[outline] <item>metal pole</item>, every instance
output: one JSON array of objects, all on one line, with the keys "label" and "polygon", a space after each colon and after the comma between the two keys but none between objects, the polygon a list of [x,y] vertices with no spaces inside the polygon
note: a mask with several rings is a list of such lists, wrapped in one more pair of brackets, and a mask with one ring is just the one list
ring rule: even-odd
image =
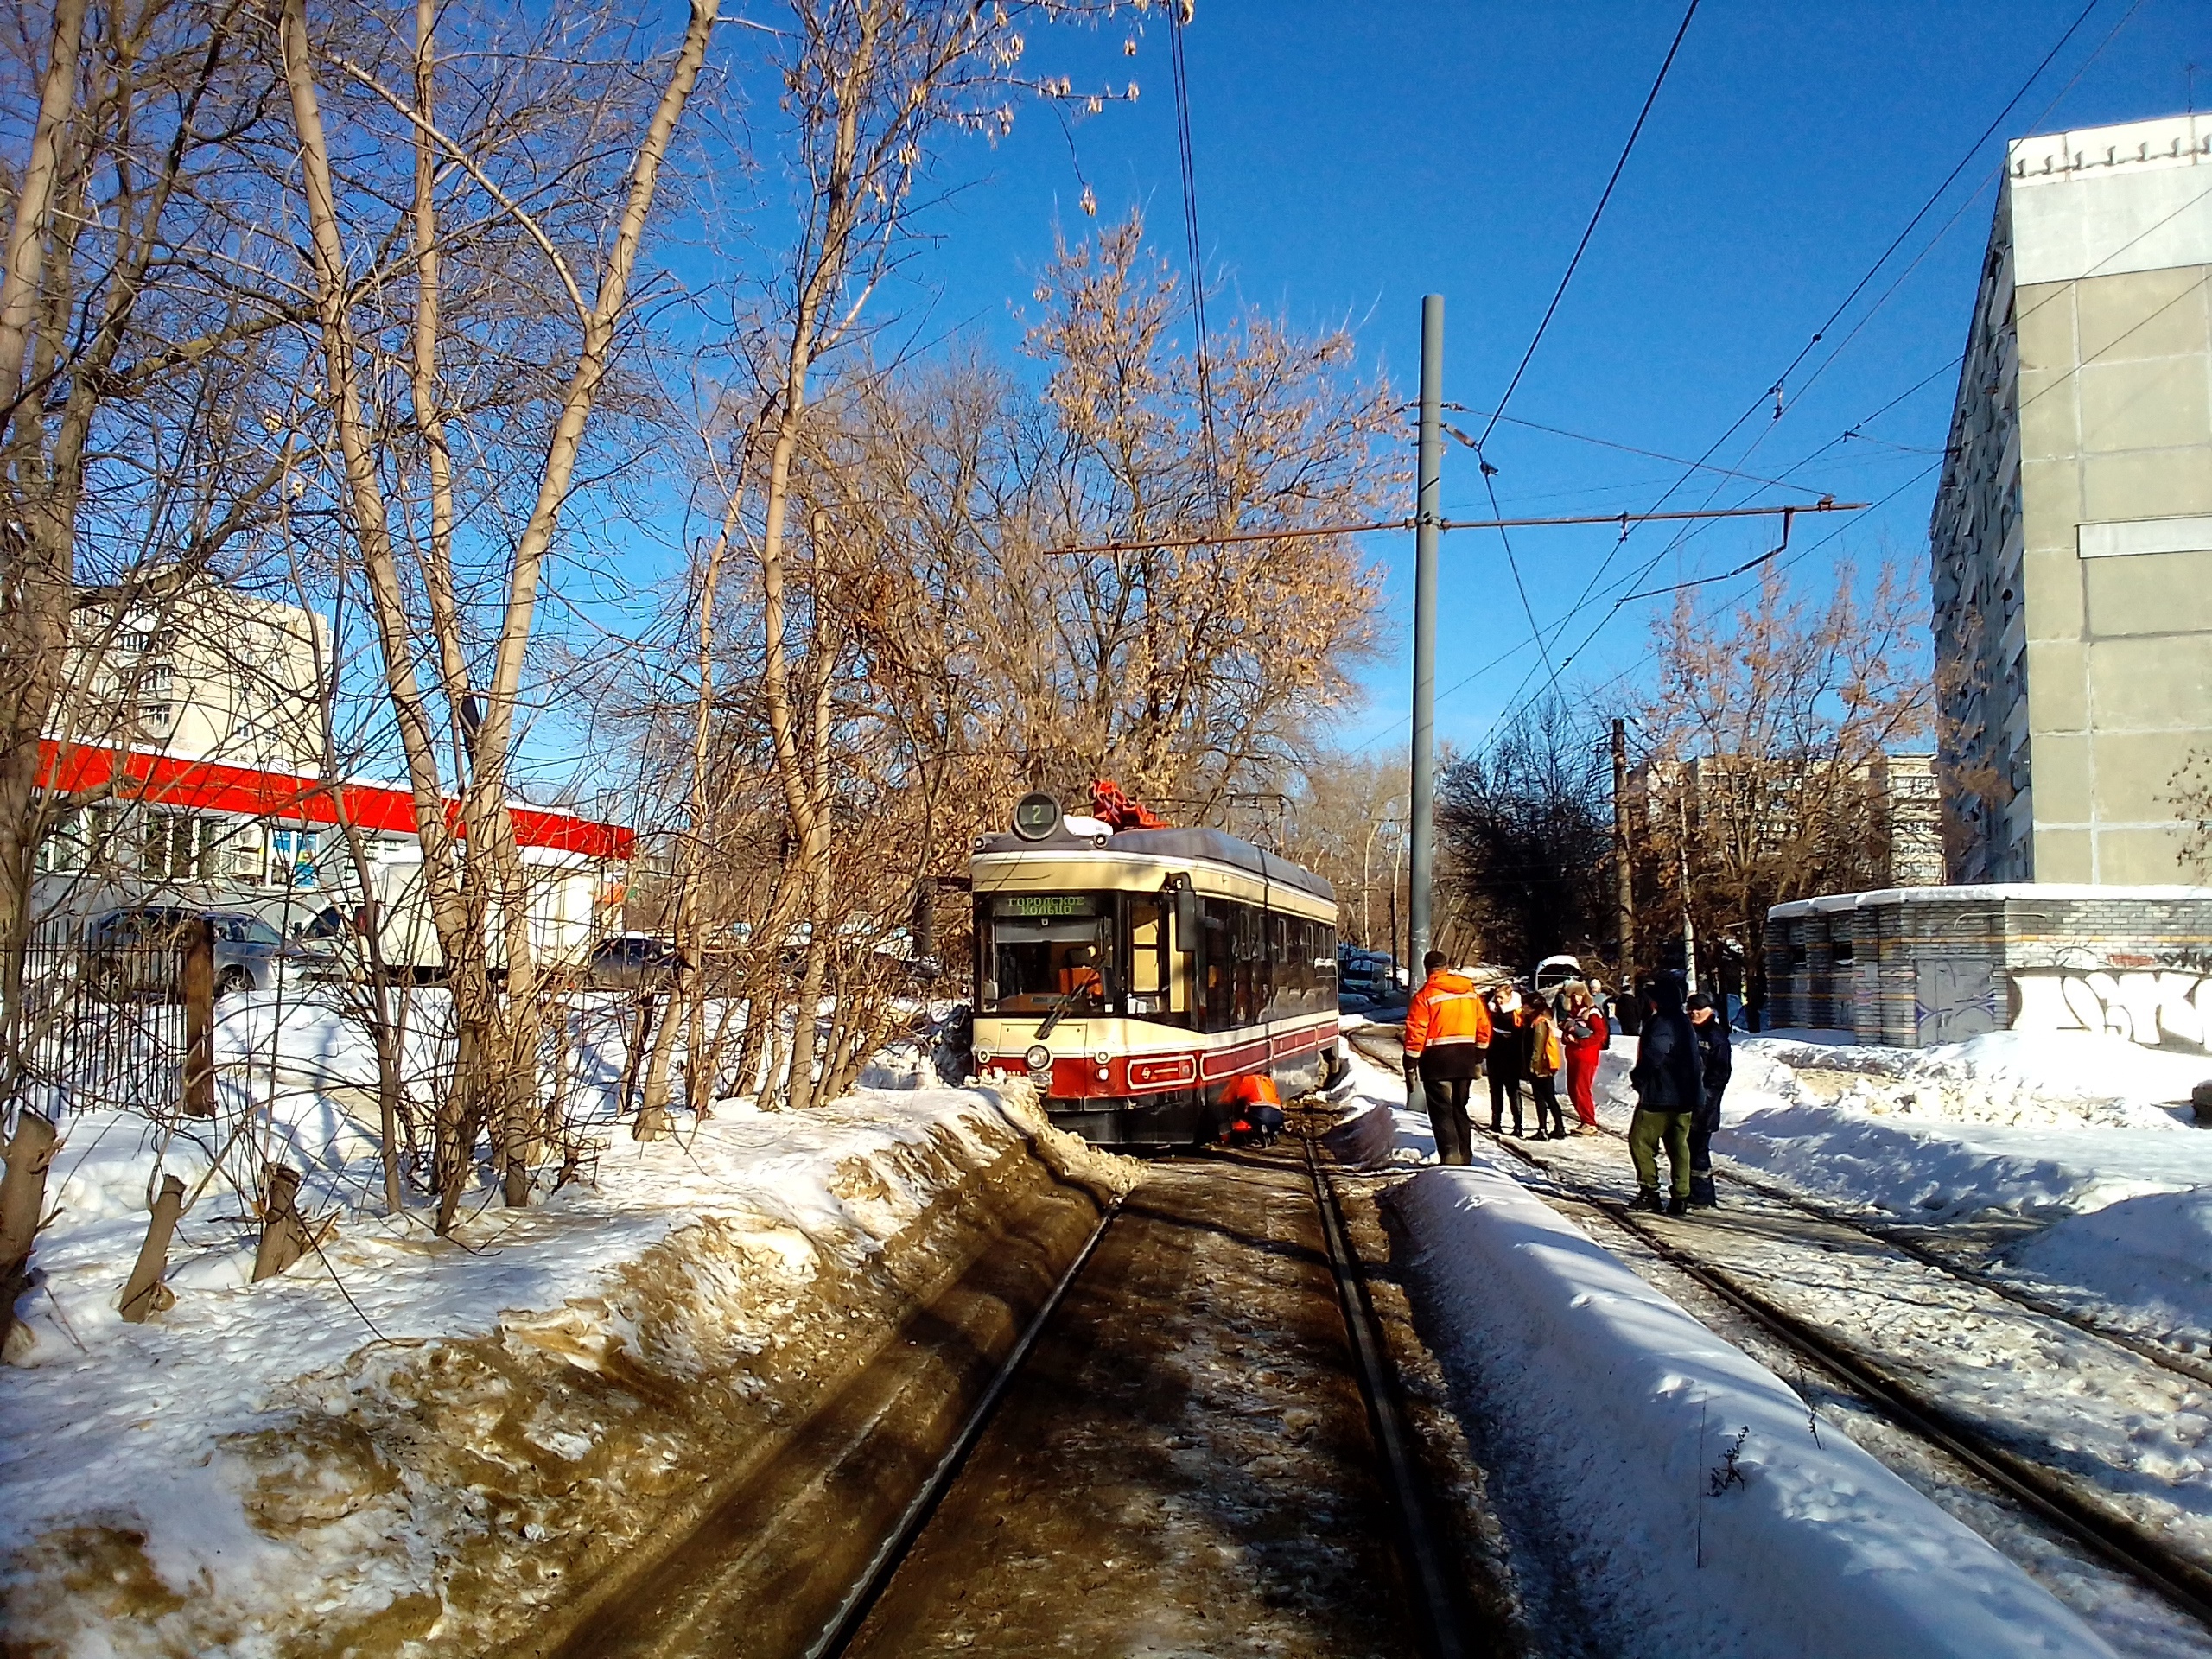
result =
[{"label": "metal pole", "polygon": [[1431,945],[1431,894],[1433,868],[1433,744],[1434,645],[1442,448],[1440,422],[1444,302],[1441,295],[1427,295],[1422,299],[1415,531],[1415,576],[1410,772],[1410,856],[1407,968],[1413,982],[1419,983],[1422,959]]},{"label": "metal pole", "polygon": [[1611,740],[1613,780],[1615,882],[1618,982],[1625,997],[1635,986],[1634,906],[1627,787],[1628,770],[1624,720],[1616,717],[1611,722]]}]

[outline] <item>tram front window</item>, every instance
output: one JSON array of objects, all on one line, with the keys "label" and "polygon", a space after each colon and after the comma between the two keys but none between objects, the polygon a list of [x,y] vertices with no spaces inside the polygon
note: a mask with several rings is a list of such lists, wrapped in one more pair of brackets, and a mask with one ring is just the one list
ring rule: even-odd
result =
[{"label": "tram front window", "polygon": [[989,919],[988,969],[978,1011],[1004,1014],[1047,1013],[1068,1000],[1070,1013],[1102,1012],[1107,1007],[1115,951],[1109,899],[1090,894],[1024,894],[994,898]]}]

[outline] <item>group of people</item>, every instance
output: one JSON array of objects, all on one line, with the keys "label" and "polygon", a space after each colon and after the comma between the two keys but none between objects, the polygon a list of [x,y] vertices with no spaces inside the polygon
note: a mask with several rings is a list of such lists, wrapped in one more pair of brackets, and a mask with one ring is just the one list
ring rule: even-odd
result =
[{"label": "group of people", "polygon": [[[1600,997],[1583,981],[1568,982],[1549,1002],[1510,981],[1483,993],[1439,950],[1424,957],[1424,982],[1408,1007],[1404,1030],[1405,1077],[1423,1089],[1440,1163],[1471,1164],[1473,1131],[1467,1106],[1473,1080],[1488,1076],[1491,1134],[1502,1135],[1509,1108],[1515,1137],[1526,1137],[1521,1087],[1525,1081],[1535,1106],[1536,1139],[1599,1133],[1593,1091],[1599,1059],[1611,1040],[1611,1025]],[[1658,1151],[1666,1149],[1672,1194],[1662,1208],[1676,1216],[1716,1203],[1709,1147],[1732,1065],[1727,1023],[1707,996],[1685,995],[1681,980],[1664,975],[1638,988],[1638,1052],[1629,1077],[1637,1102],[1628,1139],[1640,1189],[1633,1208],[1659,1211]],[[1558,1080],[1563,1073],[1578,1122],[1568,1129],[1558,1099]]]}]

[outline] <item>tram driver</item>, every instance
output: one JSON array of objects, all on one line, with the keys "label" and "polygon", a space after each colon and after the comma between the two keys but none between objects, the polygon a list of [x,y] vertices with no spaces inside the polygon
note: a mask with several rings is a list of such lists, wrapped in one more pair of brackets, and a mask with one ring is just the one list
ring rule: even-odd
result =
[{"label": "tram driver", "polygon": [[1079,995],[1092,1005],[1103,1005],[1105,997],[1103,978],[1096,964],[1095,950],[1089,944],[1078,944],[1069,949],[1058,975],[1058,992],[1064,997]]}]

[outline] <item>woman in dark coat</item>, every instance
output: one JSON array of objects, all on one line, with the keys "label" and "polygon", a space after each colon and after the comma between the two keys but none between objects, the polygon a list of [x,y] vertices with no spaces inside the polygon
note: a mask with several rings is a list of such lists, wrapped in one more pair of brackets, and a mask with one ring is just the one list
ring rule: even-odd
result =
[{"label": "woman in dark coat", "polygon": [[1632,1208],[1650,1212],[1661,1210],[1656,1157],[1662,1141],[1668,1153],[1672,1193],[1666,1213],[1679,1216],[1688,1213],[1691,1181],[1688,1139],[1692,1118],[1705,1104],[1701,1059],[1697,1037],[1686,1013],[1681,982],[1669,975],[1648,984],[1643,994],[1645,1016],[1640,1022],[1637,1058],[1629,1077],[1637,1101],[1630,1131],[1630,1146],[1640,1189]]}]

